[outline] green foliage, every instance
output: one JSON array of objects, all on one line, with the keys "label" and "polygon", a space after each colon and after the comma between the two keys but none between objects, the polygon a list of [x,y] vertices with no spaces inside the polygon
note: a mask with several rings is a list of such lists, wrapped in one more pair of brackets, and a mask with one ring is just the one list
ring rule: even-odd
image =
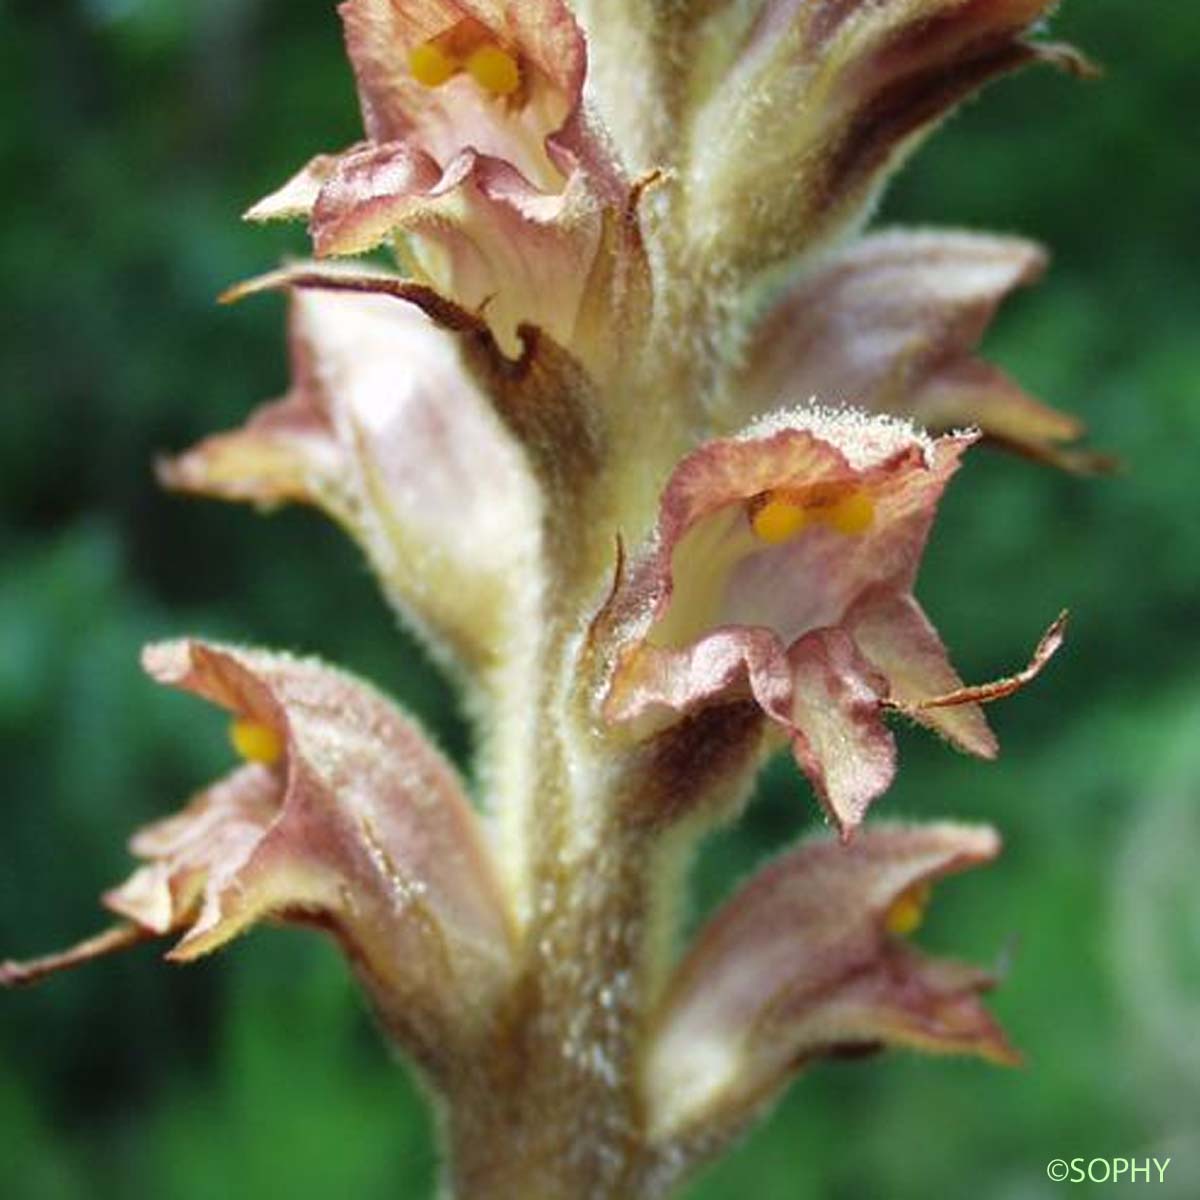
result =
[{"label": "green foliage", "polygon": [[[995,1006],[1031,1060],[1024,1073],[905,1056],[814,1070],[766,1127],[693,1188],[695,1198],[1044,1196],[1049,1158],[1174,1153],[1173,1195],[1200,1195],[1200,1077],[1193,1042],[1200,1006],[1197,893],[1187,865],[1200,839],[1200,646],[1193,637],[1200,572],[1194,457],[1200,434],[1196,189],[1193,114],[1200,109],[1190,6],[1074,0],[1056,26],[1108,65],[1108,81],[1086,86],[1044,73],[1000,85],[954,121],[893,189],[883,218],[1024,232],[1052,245],[1057,262],[1043,287],[1014,301],[989,340],[989,352],[1041,394],[1081,414],[1129,466],[1115,481],[1080,481],[977,451],[953,488],[935,536],[920,590],[966,675],[980,679],[1015,665],[1061,605],[1075,610],[1072,642],[1040,683],[993,714],[1008,753],[994,767],[960,759],[917,732],[903,738],[904,771],[880,813],[996,821],[1010,848],[994,869],[941,888],[924,941],[985,960],[1012,945],[1012,970]],[[379,681],[417,712],[460,760],[468,742],[449,690],[394,625],[351,547],[310,513],[256,521],[245,512],[167,498],[153,488],[151,456],[233,422],[285,380],[277,301],[214,308],[220,288],[303,248],[302,233],[240,227],[236,214],[313,152],[352,141],[358,121],[332,6],[240,1],[90,0],[25,8],[7,22],[0,69],[9,86],[0,122],[7,200],[3,227],[5,404],[0,409],[0,752],[6,788],[0,876],[0,950],[18,955],[64,944],[94,925],[94,895],[125,872],[124,833],[170,808],[227,763],[221,720],[198,703],[153,689],[135,665],[142,641],[187,630],[313,651]],[[149,948],[0,1001],[0,1136],[4,1195],[17,1198],[412,1197],[428,1194],[434,1170],[429,1118],[403,1070],[385,1058],[336,955],[312,937],[269,930],[186,972],[160,965]],[[714,841],[696,873],[705,904],[814,818],[796,773],[775,764],[745,822]]]}]

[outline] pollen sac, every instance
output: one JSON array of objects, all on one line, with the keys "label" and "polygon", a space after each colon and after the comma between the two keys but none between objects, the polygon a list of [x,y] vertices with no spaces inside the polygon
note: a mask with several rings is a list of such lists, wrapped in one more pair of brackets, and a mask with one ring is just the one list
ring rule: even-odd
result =
[{"label": "pollen sac", "polygon": [[824,519],[829,525],[840,533],[852,536],[864,533],[872,524],[874,517],[874,503],[864,491],[859,490],[849,493],[825,510]]},{"label": "pollen sac", "polygon": [[869,529],[874,519],[874,503],[866,491],[858,490],[827,496],[816,492],[809,495],[794,494],[780,490],[768,493],[752,502],[750,513],[751,528],[758,538],[769,545],[782,544],[792,539],[813,523],[823,524],[846,536],[858,536]]},{"label": "pollen sac", "polygon": [[900,936],[906,936],[913,933],[920,927],[932,893],[932,885],[926,880],[901,892],[889,906],[884,916],[884,925],[888,933]]},{"label": "pollen sac", "polygon": [[473,79],[484,91],[497,96],[509,96],[517,91],[521,83],[520,67],[514,56],[497,45],[487,44],[476,49],[467,60],[466,69]]},{"label": "pollen sac", "polygon": [[229,729],[230,740],[237,753],[248,762],[272,766],[282,758],[284,748],[283,740],[278,732],[268,725],[248,719],[240,718],[231,722]]},{"label": "pollen sac", "polygon": [[486,94],[499,97],[513,96],[522,85],[521,69],[517,56],[496,42],[488,28],[474,19],[465,18],[435,37],[413,48],[408,57],[409,70],[416,81],[424,87],[437,88],[455,76],[465,72]]},{"label": "pollen sac", "polygon": [[409,54],[409,67],[412,75],[417,82],[426,87],[435,88],[444,83],[456,73],[458,67],[454,59],[432,40],[415,47]]},{"label": "pollen sac", "polygon": [[808,522],[808,514],[803,505],[796,501],[778,495],[769,497],[751,515],[751,525],[756,537],[770,545],[777,545],[789,541],[803,530]]}]

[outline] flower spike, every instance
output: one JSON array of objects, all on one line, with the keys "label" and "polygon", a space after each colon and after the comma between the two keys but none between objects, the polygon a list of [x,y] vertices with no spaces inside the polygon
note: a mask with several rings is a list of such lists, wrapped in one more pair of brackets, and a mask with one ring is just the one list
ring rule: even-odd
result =
[{"label": "flower spike", "polygon": [[[405,716],[369,686],[311,659],[189,640],[149,647],[143,660],[152,677],[224,708],[237,766],[130,842],[140,867],[102,898],[119,922],[61,954],[0,966],[0,986],[22,984],[150,938],[174,937],[169,959],[188,962],[267,919],[319,928],[337,941],[389,1032],[436,1090],[448,1157],[439,1195],[496,1199],[662,1200],[685,1173],[726,1146],[809,1062],[897,1045],[1013,1063],[1018,1056],[980,1001],[995,973],[921,953],[913,944],[940,878],[994,858],[1000,838],[987,827],[881,825],[865,819],[898,770],[891,718],[907,717],[980,759],[998,754],[982,707],[1029,684],[1063,644],[1065,614],[1048,629],[1024,669],[990,683],[965,685],[914,592],[934,513],[967,448],[984,439],[1074,472],[1112,464],[1078,445],[1082,423],[1041,403],[976,354],[999,303],[1044,270],[1044,251],[1019,238],[914,230],[858,233],[889,177],[936,123],[989,80],[1039,60],[1083,74],[1080,55],[1036,37],[1052,0],[570,0],[355,0],[338,5],[363,116],[364,138],[337,154],[319,154],[246,217],[305,219],[316,255],[230,288],[223,300],[278,290],[288,298],[291,382],[283,397],[158,466],[167,487],[268,508],[296,502],[321,508],[355,538],[388,598],[463,687],[478,746],[479,816],[453,769]],[[678,962],[673,954],[689,858],[704,833],[739,812],[767,755],[787,745],[836,832],[786,850],[722,906]],[[394,265],[333,261],[383,251]]]}]

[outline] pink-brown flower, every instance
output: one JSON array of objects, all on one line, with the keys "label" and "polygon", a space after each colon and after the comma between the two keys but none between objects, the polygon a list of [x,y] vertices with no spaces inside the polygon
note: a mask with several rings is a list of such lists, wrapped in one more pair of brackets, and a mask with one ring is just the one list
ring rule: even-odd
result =
[{"label": "pink-brown flower", "polygon": [[898,420],[811,408],[774,417],[736,438],[710,442],[682,461],[665,488],[653,544],[609,603],[617,659],[604,703],[605,716],[646,735],[701,707],[750,695],[785,734],[830,818],[848,835],[895,774],[895,743],[882,718],[887,707],[902,709],[969,753],[992,758],[997,746],[976,702],[1006,694],[1039,670],[1061,640],[1061,624],[1055,626],[1021,677],[982,689],[964,689],[934,629],[911,593],[938,499],[972,437],[927,438]]},{"label": "pink-brown flower", "polygon": [[703,928],[670,982],[652,1026],[642,1081],[655,1140],[664,1146],[736,1127],[782,1088],[793,1074],[819,1056],[899,1044],[939,1053],[971,1053],[1010,1066],[1020,1059],[977,998],[995,982],[991,973],[953,961],[926,957],[903,939],[918,926],[934,881],[986,862],[998,854],[1000,839],[990,828],[941,823],[925,826],[874,825],[847,847],[829,839],[811,839],[774,861],[743,886]]},{"label": "pink-brown flower", "polygon": [[253,206],[246,216],[255,220],[307,216],[317,256],[358,255],[383,244],[394,244],[405,269],[466,308],[482,314],[511,358],[519,354],[518,326],[533,323],[566,345],[571,341],[587,297],[589,277],[600,254],[618,252],[603,230],[624,203],[625,189],[606,151],[579,109],[586,59],[583,37],[561,0],[506,6],[401,0],[347,0],[341,7],[369,140],[336,155],[319,155],[276,192]]},{"label": "pink-brown flower", "polygon": [[424,152],[445,170],[466,148],[512,164],[531,183],[548,191],[559,189],[572,164],[571,134],[578,119],[586,65],[585,40],[564,0],[525,0],[507,4],[486,0],[346,0],[340,6],[349,57],[356,77],[366,133],[372,144],[404,142]]},{"label": "pink-brown flower", "polygon": [[489,1004],[511,978],[514,934],[508,907],[472,810],[451,768],[408,719],[368,686],[313,660],[187,641],[150,646],[144,654],[146,670],[159,681],[195,693],[234,714],[233,741],[249,762],[200,794],[180,814],[139,831],[130,846],[147,863],[103,899],[131,924],[48,960],[4,965],[4,982],[22,982],[93,957],[128,942],[171,933],[183,935],[168,957],[184,961],[211,952],[261,919],[272,918],[325,928],[348,955],[389,1029],[433,1068],[456,1050],[454,1042],[487,1017]]}]

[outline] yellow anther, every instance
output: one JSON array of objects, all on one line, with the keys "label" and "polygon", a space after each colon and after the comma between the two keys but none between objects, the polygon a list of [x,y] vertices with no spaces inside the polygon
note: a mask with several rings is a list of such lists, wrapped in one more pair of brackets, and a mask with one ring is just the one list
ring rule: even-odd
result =
[{"label": "yellow anther", "polygon": [[433,88],[445,83],[458,69],[458,64],[445,51],[431,40],[412,48],[408,58],[410,72],[416,81],[426,87]]},{"label": "yellow anther", "polygon": [[823,515],[828,524],[841,533],[847,535],[857,535],[866,531],[870,526],[874,517],[874,503],[865,491],[854,491],[843,497],[826,510]]},{"label": "yellow anther", "polygon": [[279,761],[283,754],[284,748],[283,741],[279,733],[273,728],[260,722],[249,719],[239,718],[231,722],[229,730],[230,740],[234,748],[241,757],[250,762],[272,765]]},{"label": "yellow anther", "polygon": [[921,924],[932,893],[932,884],[928,881],[923,881],[904,890],[889,906],[884,916],[884,926],[889,933],[901,936],[906,936],[916,931]]},{"label": "yellow anther", "polygon": [[809,515],[803,505],[783,497],[772,496],[752,513],[751,524],[754,534],[761,540],[771,545],[783,544],[804,530]]},{"label": "yellow anther", "polygon": [[484,91],[497,96],[508,96],[517,91],[521,83],[520,69],[516,57],[495,44],[485,44],[476,49],[467,60],[466,67],[469,74]]}]

